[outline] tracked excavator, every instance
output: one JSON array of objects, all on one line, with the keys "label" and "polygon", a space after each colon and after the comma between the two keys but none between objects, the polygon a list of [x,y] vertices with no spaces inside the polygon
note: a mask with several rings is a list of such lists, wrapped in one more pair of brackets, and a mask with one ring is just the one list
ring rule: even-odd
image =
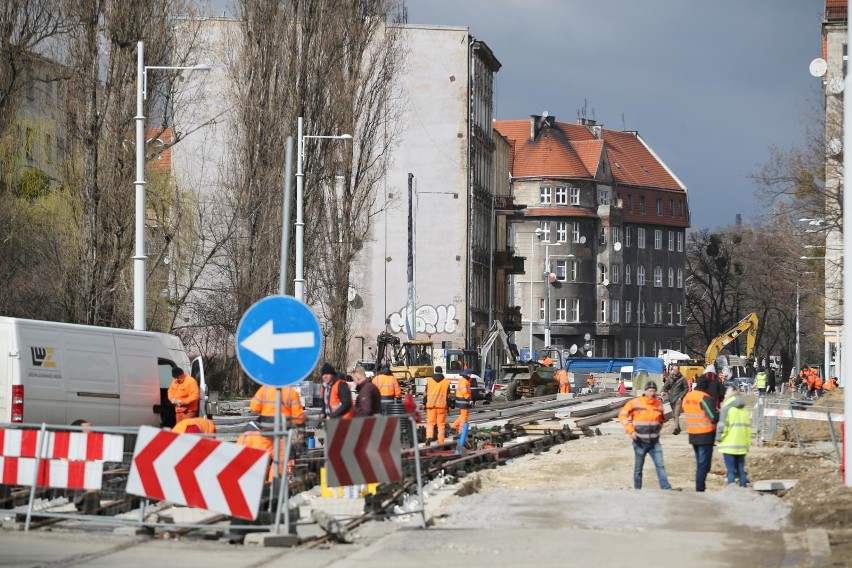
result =
[{"label": "tracked excavator", "polygon": [[746,334],[746,351],[745,360],[753,360],[759,322],[757,314],[753,312],[741,320],[735,325],[712,340],[706,349],[704,361],[698,360],[679,361],[680,371],[688,380],[692,380],[703,373],[706,366],[710,364],[716,364],[720,352],[744,333]]}]

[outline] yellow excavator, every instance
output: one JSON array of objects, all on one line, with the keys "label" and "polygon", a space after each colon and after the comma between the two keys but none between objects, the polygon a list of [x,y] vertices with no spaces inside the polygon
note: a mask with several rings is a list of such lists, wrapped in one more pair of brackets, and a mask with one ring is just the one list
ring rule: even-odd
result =
[{"label": "yellow excavator", "polygon": [[754,353],[759,322],[757,314],[753,312],[741,320],[735,325],[712,340],[706,350],[703,366],[699,360],[680,361],[680,372],[690,381],[703,373],[706,365],[715,364],[720,352],[741,335],[746,332],[746,358],[751,359]]}]

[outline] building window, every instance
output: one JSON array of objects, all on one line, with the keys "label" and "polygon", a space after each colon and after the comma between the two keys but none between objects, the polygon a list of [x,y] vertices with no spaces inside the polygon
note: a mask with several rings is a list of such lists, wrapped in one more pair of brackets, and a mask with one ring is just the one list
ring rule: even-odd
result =
[{"label": "building window", "polygon": [[611,267],[611,282],[614,284],[620,284],[620,264],[613,264]]},{"label": "building window", "polygon": [[567,205],[568,201],[568,195],[566,187],[556,187],[556,205]]},{"label": "building window", "polygon": [[662,248],[662,230],[658,230],[660,229],[654,231],[654,246],[655,250],[661,250]]},{"label": "building window", "polygon": [[632,349],[631,340],[629,339],[624,339],[624,354],[625,358],[629,358],[633,356],[631,351]]},{"label": "building window", "polygon": [[632,195],[628,193],[627,198],[627,208],[629,212],[633,212],[633,208]]},{"label": "building window", "polygon": [[677,272],[677,288],[679,289],[683,288],[683,273],[682,269],[678,269]]},{"label": "building window", "polygon": [[606,338],[602,338],[601,351],[601,356],[604,357],[608,357],[608,341]]},{"label": "building window", "polygon": [[645,229],[643,228],[638,228],[637,231],[637,246],[640,250],[645,248]]},{"label": "building window", "polygon": [[599,282],[604,284],[607,280],[607,266],[604,264],[600,264],[599,267]]},{"label": "building window", "polygon": [[632,320],[632,302],[627,300],[625,300],[625,315],[624,319],[626,324],[630,324]]},{"label": "building window", "polygon": [[677,304],[677,315],[678,325],[681,326],[683,325],[683,313],[682,304]]},{"label": "building window", "polygon": [[675,216],[675,212],[674,201],[675,200],[671,199],[669,201],[670,213],[670,215],[673,219]]},{"label": "building window", "polygon": [[566,321],[567,311],[567,299],[561,298],[557,299],[556,316],[556,320],[562,322]]},{"label": "building window", "polygon": [[657,198],[656,201],[656,209],[658,217],[663,215],[663,203],[661,198]]},{"label": "building window", "polygon": [[654,305],[654,324],[662,324],[662,303],[657,301]]},{"label": "building window", "polygon": [[587,353],[588,356],[593,357],[596,355],[596,346],[595,348],[596,340],[594,339],[590,339],[589,342],[589,353]]},{"label": "building window", "polygon": [[599,239],[599,243],[602,247],[606,245],[606,228],[603,226],[600,227]]},{"label": "building window", "polygon": [[573,222],[572,225],[572,242],[575,243],[579,243],[580,241],[580,227],[579,222]]},{"label": "building window", "polygon": [[641,321],[642,324],[646,323],[646,309],[645,302],[643,301],[637,303],[637,308],[639,312],[637,317],[637,321]]},{"label": "building window", "polygon": [[576,298],[572,300],[571,317],[571,322],[580,322],[580,299]]},{"label": "building window", "polygon": [[612,240],[613,245],[614,245],[620,241],[619,228],[618,226],[614,226],[611,228]]},{"label": "building window", "polygon": [[625,285],[630,285],[631,283],[631,266],[627,263],[624,268],[625,281]]},{"label": "building window", "polygon": [[539,302],[539,321],[545,321],[546,308],[545,299],[540,297]]},{"label": "building window", "polygon": [[571,280],[573,281],[577,281],[578,275],[578,261],[576,260],[572,260],[571,265]]},{"label": "building window", "polygon": [[557,242],[562,243],[566,242],[567,240],[568,225],[567,222],[557,222]]},{"label": "building window", "polygon": [[668,231],[668,250],[670,251],[674,251],[674,245],[675,247],[674,241],[675,235],[674,231]]},{"label": "building window", "polygon": [[673,268],[669,267],[668,270],[668,287],[670,288],[674,287],[674,272]]},{"label": "building window", "polygon": [[641,215],[642,214],[646,214],[646,211],[645,196],[640,196],[639,199],[639,203],[640,207],[639,207]]},{"label": "building window", "polygon": [[567,260],[556,260],[556,272],[557,280],[561,281],[565,281],[567,276]]},{"label": "building window", "polygon": [[684,248],[684,235],[682,232],[678,232],[677,235],[677,251],[679,252],[683,252]]},{"label": "building window", "polygon": [[571,205],[580,205],[580,189],[576,187],[570,187],[570,201]]},{"label": "building window", "polygon": [[662,271],[661,267],[657,266],[654,269],[654,287],[662,287],[663,283],[662,282]]},{"label": "building window", "polygon": [[624,247],[628,249],[631,245],[631,236],[632,230],[631,232],[631,227],[627,226],[626,228],[625,226],[624,237],[625,235],[624,242]]},{"label": "building window", "polygon": [[552,188],[548,186],[541,186],[540,189],[540,204],[544,205],[548,205],[552,203]]},{"label": "building window", "polygon": [[609,191],[605,189],[599,189],[598,194],[598,201],[599,205],[609,205],[610,200],[609,199]]},{"label": "building window", "polygon": [[612,304],[612,309],[611,320],[613,324],[620,323],[620,311],[621,309],[620,300],[614,299],[611,300]]},{"label": "building window", "polygon": [[674,325],[674,317],[673,304],[669,302],[668,307],[668,325]]},{"label": "building window", "polygon": [[679,215],[680,217],[684,217],[684,208],[683,199],[680,199],[678,208],[679,210]]},{"label": "building window", "polygon": [[645,286],[645,267],[641,264],[637,266],[636,273],[636,280],[638,286]]},{"label": "building window", "polygon": [[637,347],[637,356],[641,357],[645,351],[645,340],[642,340],[638,342]]},{"label": "building window", "polygon": [[540,221],[540,229],[539,236],[543,242],[550,242],[550,223],[545,221]]}]

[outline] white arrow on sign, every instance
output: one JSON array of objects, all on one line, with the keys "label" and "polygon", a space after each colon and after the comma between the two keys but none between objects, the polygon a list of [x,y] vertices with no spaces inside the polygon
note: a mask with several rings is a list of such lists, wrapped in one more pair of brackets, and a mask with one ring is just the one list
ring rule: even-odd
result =
[{"label": "white arrow on sign", "polygon": [[274,355],[276,349],[310,348],[315,346],[316,342],[315,333],[310,331],[306,332],[295,332],[275,334],[273,330],[273,323],[271,319],[241,342],[240,346],[262,358],[274,365]]}]

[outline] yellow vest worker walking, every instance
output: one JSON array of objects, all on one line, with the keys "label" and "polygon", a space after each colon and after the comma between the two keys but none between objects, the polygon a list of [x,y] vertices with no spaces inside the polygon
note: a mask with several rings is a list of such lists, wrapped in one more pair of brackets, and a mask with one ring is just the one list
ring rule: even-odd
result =
[{"label": "yellow vest worker walking", "polygon": [[198,417],[199,389],[198,385],[193,377],[186,375],[181,368],[175,367],[172,371],[173,380],[168,390],[168,399],[175,407],[176,421],[179,422],[188,418]]},{"label": "yellow vest worker walking", "polygon": [[[259,422],[265,424],[274,424],[276,400],[276,387],[262,386],[258,390],[250,403],[251,411],[260,414]],[[281,387],[281,415],[287,418],[288,424],[299,426],[304,425],[304,411],[298,391],[291,387]]]},{"label": "yellow vest worker walking", "polygon": [[468,422],[469,418],[469,409],[473,406],[472,393],[470,385],[470,379],[471,371],[466,368],[462,373],[458,381],[455,393],[455,405],[459,410],[459,415],[456,420],[452,423],[451,427],[455,429],[460,433],[464,424]]},{"label": "yellow vest worker walking", "polygon": [[428,445],[434,438],[434,430],[437,425],[437,440],[440,445],[445,442],[447,408],[449,385],[449,381],[445,380],[441,366],[435,367],[434,375],[428,378],[426,388],[424,405],[427,411],[426,436],[426,441]]},{"label": "yellow vest worker walking", "polygon": [[175,433],[187,433],[210,434],[216,434],[216,428],[213,421],[205,418],[196,417],[183,420],[176,425],[171,431]]}]

